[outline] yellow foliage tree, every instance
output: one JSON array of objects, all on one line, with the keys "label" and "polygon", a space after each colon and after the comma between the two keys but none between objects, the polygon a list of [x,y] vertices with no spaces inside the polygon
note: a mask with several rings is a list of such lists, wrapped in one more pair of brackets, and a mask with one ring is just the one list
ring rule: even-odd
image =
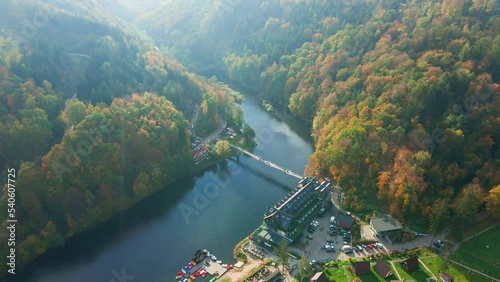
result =
[{"label": "yellow foliage tree", "polygon": [[489,212],[491,216],[497,219],[500,219],[500,185],[498,185],[489,191],[489,195],[485,198],[487,211]]}]

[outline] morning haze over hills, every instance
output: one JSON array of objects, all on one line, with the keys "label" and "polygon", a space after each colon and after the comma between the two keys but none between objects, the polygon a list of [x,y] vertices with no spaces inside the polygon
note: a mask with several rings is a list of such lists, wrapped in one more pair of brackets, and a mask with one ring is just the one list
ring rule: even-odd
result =
[{"label": "morning haze over hills", "polygon": [[[298,173],[335,183],[340,190],[343,209],[365,220],[375,213],[385,213],[432,236],[447,232],[461,239],[480,214],[495,222],[500,218],[500,5],[496,0],[391,1],[361,0],[154,0],[12,1],[0,2],[0,166],[5,170],[16,168],[16,259],[17,271],[48,250],[63,247],[69,238],[95,228],[162,190],[173,191],[175,181],[195,174],[236,154],[231,143],[249,149],[259,144],[259,130],[249,126],[253,117],[242,109],[242,100],[254,100],[279,117],[301,123],[313,137],[314,151]],[[5,184],[0,208],[3,235],[0,246],[0,273],[7,274],[9,187]],[[264,211],[254,217],[262,218]]]}]

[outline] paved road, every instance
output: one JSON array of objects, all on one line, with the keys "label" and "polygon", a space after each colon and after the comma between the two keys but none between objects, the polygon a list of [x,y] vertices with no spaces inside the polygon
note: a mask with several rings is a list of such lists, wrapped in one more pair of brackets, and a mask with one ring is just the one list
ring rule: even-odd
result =
[{"label": "paved road", "polygon": [[[190,122],[193,127],[195,126],[198,119],[200,109],[199,105],[194,106],[196,107],[195,115],[193,117]],[[194,132],[194,127],[192,131]]]},{"label": "paved road", "polygon": [[[227,122],[225,121],[218,115],[219,121],[220,121],[217,129],[213,131],[210,135],[204,138],[200,138],[201,142],[194,149],[193,147],[193,151],[200,149],[202,145],[206,144],[217,138],[227,126]],[[194,137],[198,137],[195,132],[194,129],[196,127],[196,123],[198,119],[200,111],[200,109],[199,105],[196,105],[196,110],[195,114],[191,120],[191,124],[193,127],[191,130],[192,134]]]}]

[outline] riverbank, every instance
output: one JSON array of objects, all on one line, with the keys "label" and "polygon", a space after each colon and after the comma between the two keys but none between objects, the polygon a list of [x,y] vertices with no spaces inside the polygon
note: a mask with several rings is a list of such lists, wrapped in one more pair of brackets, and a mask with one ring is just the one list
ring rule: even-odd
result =
[{"label": "riverbank", "polygon": [[[137,280],[153,282],[169,281],[182,265],[178,257],[190,257],[195,249],[202,247],[214,252],[221,261],[233,261],[233,247],[262,223],[262,216],[268,206],[274,204],[285,196],[295,184],[297,180],[248,157],[240,155],[240,161],[236,162],[233,158],[223,161],[213,159],[192,169],[187,176],[165,186],[169,186],[147,197],[103,223],[87,231],[76,234],[67,240],[63,248],[51,249],[33,261],[8,280],[14,282],[108,281],[115,277],[112,273],[121,273],[123,267],[127,275],[135,276]],[[251,150],[255,154],[296,171],[302,170],[312,150],[312,146],[307,135],[300,135],[286,124],[263,110],[256,100],[249,98],[241,103],[245,120],[255,131],[258,145]],[[186,207],[193,212],[185,217],[181,210]]]}]

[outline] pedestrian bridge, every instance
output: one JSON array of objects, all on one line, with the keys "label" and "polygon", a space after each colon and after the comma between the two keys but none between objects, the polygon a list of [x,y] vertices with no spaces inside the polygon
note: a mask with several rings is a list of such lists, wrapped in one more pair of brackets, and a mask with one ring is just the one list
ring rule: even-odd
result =
[{"label": "pedestrian bridge", "polygon": [[288,169],[282,167],[272,162],[252,153],[237,146],[231,144],[230,146],[251,157],[267,165],[268,166],[281,171],[287,174],[297,178],[300,179],[304,178],[304,176],[296,173]]}]

